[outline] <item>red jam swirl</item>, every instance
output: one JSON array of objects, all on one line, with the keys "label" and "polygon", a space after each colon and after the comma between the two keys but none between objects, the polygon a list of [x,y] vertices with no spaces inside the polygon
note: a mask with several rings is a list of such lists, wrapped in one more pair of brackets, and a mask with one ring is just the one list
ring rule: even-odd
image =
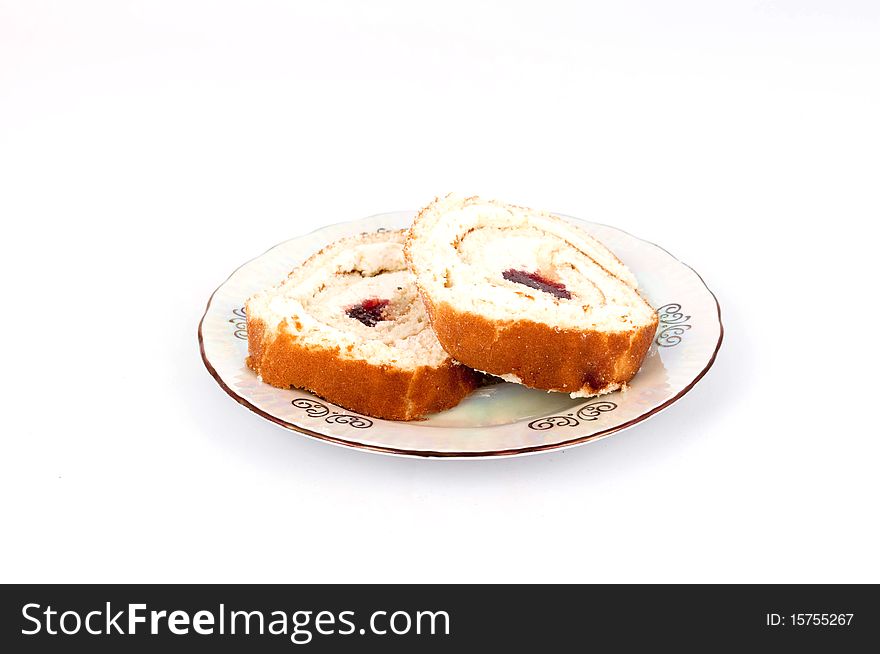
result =
[{"label": "red jam swirl", "polygon": [[509,269],[501,273],[505,280],[524,285],[564,299],[571,299],[571,293],[567,291],[565,285],[560,283],[549,280],[538,274],[521,270]]},{"label": "red jam swirl", "polygon": [[376,298],[371,298],[363,301],[346,309],[346,314],[350,317],[357,320],[368,327],[373,327],[379,322],[385,320],[384,313],[385,307],[389,304],[389,300],[385,300]]}]

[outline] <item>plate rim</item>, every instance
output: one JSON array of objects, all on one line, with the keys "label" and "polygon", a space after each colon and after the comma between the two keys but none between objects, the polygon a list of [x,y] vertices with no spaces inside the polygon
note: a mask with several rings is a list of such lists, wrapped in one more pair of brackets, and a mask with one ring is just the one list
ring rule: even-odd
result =
[{"label": "plate rim", "polygon": [[[420,458],[465,459],[491,459],[527,455],[576,446],[602,439],[615,433],[633,427],[667,408],[685,395],[704,377],[715,362],[724,337],[724,331],[720,303],[699,272],[660,245],[634,235],[616,226],[590,221],[590,223],[617,230],[637,240],[658,248],[694,273],[700,282],[715,302],[719,329],[718,340],[706,365],[681,391],[658,406],[625,422],[591,434],[573,437],[562,442],[486,451],[455,451],[415,450],[366,444],[319,432],[288,422],[261,409],[233,390],[219,375],[206,355],[203,333],[203,325],[215,296],[239,270],[288,242],[328,228],[356,221],[340,221],[319,227],[305,234],[281,241],[238,266],[215,289],[209,297],[198,325],[198,340],[202,362],[209,373],[223,390],[238,403],[264,419],[291,431],[339,446],[377,453]],[[407,210],[376,213],[357,220],[366,220],[379,216],[407,211]],[[568,218],[581,219],[564,214],[555,214]]]}]

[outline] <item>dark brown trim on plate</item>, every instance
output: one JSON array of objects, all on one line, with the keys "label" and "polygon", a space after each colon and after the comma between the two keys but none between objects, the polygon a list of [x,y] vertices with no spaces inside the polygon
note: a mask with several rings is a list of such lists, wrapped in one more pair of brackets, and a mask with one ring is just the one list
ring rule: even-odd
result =
[{"label": "dark brown trim on plate", "polygon": [[705,375],[715,362],[724,334],[720,305],[717,298],[697,271],[673,255],[663,247],[635,236],[616,227],[603,225],[622,232],[631,237],[658,248],[692,271],[711,295],[716,304],[719,327],[719,337],[712,355],[707,364],[697,376],[676,395],[660,405],[633,419],[621,424],[593,434],[577,437],[558,443],[500,450],[452,452],[448,451],[414,450],[368,445],[313,431],[278,418],[262,410],[239,395],[224,382],[206,356],[202,331],[203,323],[215,295],[239,270],[287,241],[280,243],[239,266],[211,294],[198,327],[198,336],[201,358],[209,373],[226,393],[240,404],[265,419],[287,429],[321,440],[348,447],[380,453],[431,458],[469,458],[513,456],[540,452],[574,446],[602,438],[631,427],[662,411],[688,393]]}]

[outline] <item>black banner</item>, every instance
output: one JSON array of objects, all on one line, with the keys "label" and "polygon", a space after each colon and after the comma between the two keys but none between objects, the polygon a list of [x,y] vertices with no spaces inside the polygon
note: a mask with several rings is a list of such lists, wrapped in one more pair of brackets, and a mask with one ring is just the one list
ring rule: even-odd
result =
[{"label": "black banner", "polygon": [[213,652],[373,651],[452,651],[462,647],[487,646],[496,649],[551,651],[611,644],[624,651],[653,642],[657,647],[712,651],[721,646],[764,644],[777,647],[844,648],[877,640],[880,603],[875,585],[652,585],[596,586],[502,585],[498,586],[412,585],[9,585],[2,587],[0,646],[7,652],[87,651],[92,652],[149,651],[174,652],[205,648]]}]

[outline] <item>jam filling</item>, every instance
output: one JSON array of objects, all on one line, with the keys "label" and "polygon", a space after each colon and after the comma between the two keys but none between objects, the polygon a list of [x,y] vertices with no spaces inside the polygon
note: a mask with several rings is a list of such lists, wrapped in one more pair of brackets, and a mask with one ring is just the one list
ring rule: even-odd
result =
[{"label": "jam filling", "polygon": [[350,317],[359,321],[363,324],[369,327],[373,327],[379,322],[385,320],[383,313],[385,308],[389,304],[389,300],[384,300],[376,298],[371,298],[363,301],[346,309],[346,314]]},{"label": "jam filling", "polygon": [[560,283],[549,280],[536,273],[527,272],[522,270],[508,269],[501,274],[506,280],[524,285],[553,295],[560,298],[567,299],[571,299],[571,293],[565,289],[565,285]]}]

